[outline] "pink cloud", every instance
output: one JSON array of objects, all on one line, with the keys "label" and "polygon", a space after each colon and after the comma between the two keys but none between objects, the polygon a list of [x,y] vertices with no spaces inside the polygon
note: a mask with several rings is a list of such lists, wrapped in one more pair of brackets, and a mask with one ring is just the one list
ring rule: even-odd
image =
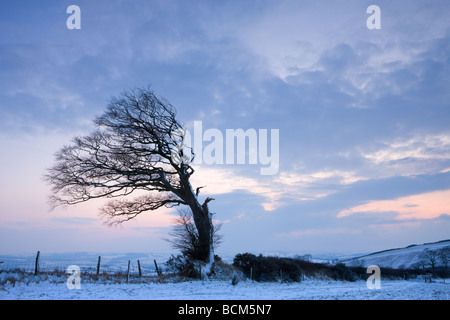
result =
[{"label": "pink cloud", "polygon": [[376,200],[357,206],[347,209],[341,211],[338,215],[339,218],[358,213],[394,212],[397,213],[396,219],[400,220],[409,219],[432,219],[444,214],[450,215],[450,190],[442,190],[402,197],[391,200]]}]

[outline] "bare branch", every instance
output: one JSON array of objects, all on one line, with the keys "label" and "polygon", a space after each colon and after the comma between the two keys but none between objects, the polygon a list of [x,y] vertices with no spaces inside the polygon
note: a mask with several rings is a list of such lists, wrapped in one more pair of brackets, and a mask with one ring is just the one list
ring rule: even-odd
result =
[{"label": "bare branch", "polygon": [[199,194],[200,189],[204,188],[206,186],[199,186],[201,187],[197,187],[196,192],[196,196],[200,195]]},{"label": "bare branch", "polygon": [[136,190],[155,191],[170,191],[179,197],[183,196],[185,187],[180,182],[180,176],[188,176],[193,169],[185,165],[179,166],[171,160],[171,150],[174,143],[171,139],[172,131],[182,127],[175,119],[176,112],[174,108],[166,102],[158,98],[151,92],[143,90],[139,90],[124,93],[120,99],[113,98],[105,114],[97,118],[94,122],[99,129],[87,136],[75,138],[72,145],[64,147],[56,154],[56,164],[49,169],[45,178],[52,186],[53,195],[50,200],[52,206],[75,204],[97,198],[110,198],[130,195]]},{"label": "bare branch", "polygon": [[110,201],[100,209],[100,214],[104,217],[107,224],[113,226],[132,219],[141,213],[146,211],[155,210],[164,206],[169,208],[186,203],[170,195],[148,194],[130,200],[126,199],[119,199]]}]

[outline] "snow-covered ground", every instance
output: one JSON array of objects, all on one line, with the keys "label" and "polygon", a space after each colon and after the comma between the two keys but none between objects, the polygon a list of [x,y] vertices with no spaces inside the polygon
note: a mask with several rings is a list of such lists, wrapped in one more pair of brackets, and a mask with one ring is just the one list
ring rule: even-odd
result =
[{"label": "snow-covered ground", "polygon": [[[422,277],[406,281],[381,279],[381,289],[368,289],[365,281],[345,282],[326,279],[309,278],[299,283],[289,283],[240,281],[235,287],[231,283],[231,275],[225,273],[215,280],[182,281],[168,280],[164,283],[157,282],[154,267],[155,259],[164,271],[164,262],[169,257],[161,254],[117,254],[101,255],[101,271],[111,274],[118,271],[125,272],[130,260],[130,283],[125,283],[123,272],[119,278],[112,277],[101,280],[81,277],[81,289],[68,289],[67,280],[70,274],[64,274],[67,267],[73,264],[79,266],[83,273],[94,275],[99,254],[88,253],[44,254],[40,257],[40,271],[60,270],[59,274],[44,272],[34,277],[33,273],[35,258],[32,254],[20,256],[0,256],[0,296],[0,300],[37,299],[54,300],[89,299],[102,300],[216,300],[322,300],[326,299],[359,300],[450,300],[450,280],[434,279],[433,283],[426,283]],[[416,255],[426,248],[434,250],[449,245],[449,240],[437,243],[385,251],[361,257],[364,263],[394,266],[414,261]],[[137,260],[139,260],[142,268],[143,278],[137,278]],[[356,264],[361,265],[361,261],[351,261]],[[231,254],[228,260],[232,261]]]},{"label": "snow-covered ground", "polygon": [[358,300],[448,300],[450,296],[450,284],[441,280],[431,283],[426,283],[420,279],[405,281],[381,280],[381,289],[368,289],[365,281],[347,282],[309,279],[299,283],[262,283],[247,281],[242,281],[233,287],[230,281],[216,280],[193,281],[172,283],[103,283],[88,281],[84,283],[82,279],[80,289],[68,289],[67,284],[60,279],[58,283],[51,279],[38,282],[16,282],[15,284],[7,283],[0,288],[0,299],[27,299],[64,300],[68,299],[97,300],[109,299],[138,300],[144,299],[149,300],[323,300],[327,299]]},{"label": "snow-covered ground", "polygon": [[[424,250],[441,250],[444,248],[450,248],[450,240],[449,240],[419,245],[414,245],[402,248],[387,250],[347,260],[341,261],[348,266],[360,266],[367,267],[371,265],[376,265],[380,267],[400,269],[414,268],[421,260],[425,260],[421,256]],[[437,266],[442,265],[438,259]]]}]

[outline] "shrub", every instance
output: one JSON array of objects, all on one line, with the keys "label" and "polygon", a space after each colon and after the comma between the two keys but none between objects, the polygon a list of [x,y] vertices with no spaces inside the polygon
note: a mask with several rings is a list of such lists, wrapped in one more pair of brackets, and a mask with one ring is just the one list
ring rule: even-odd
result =
[{"label": "shrub", "polygon": [[254,280],[259,281],[276,281],[277,277],[277,265],[273,261],[268,258],[265,257],[260,254],[257,258],[256,263],[253,269],[253,276]]},{"label": "shrub", "polygon": [[166,263],[165,263],[169,271],[171,271],[187,277],[197,279],[201,278],[201,274],[192,261],[186,258],[182,255],[181,254],[176,256],[172,255],[171,256]]},{"label": "shrub", "polygon": [[294,260],[290,258],[275,258],[275,262],[277,263],[277,267],[280,271],[281,269],[282,274],[281,276],[283,281],[290,282],[299,282],[301,279],[301,275],[303,272],[299,266],[300,265],[296,264]]},{"label": "shrub", "polygon": [[[199,265],[194,262],[191,258],[187,257],[182,254],[175,255],[177,256],[171,255],[170,258],[164,263],[169,271],[176,273],[180,275],[195,279],[200,279],[201,277],[200,269]],[[214,260],[215,266],[213,269],[213,273],[214,275],[219,267],[221,274],[225,271],[227,265],[223,262],[220,256],[214,254]]]},{"label": "shrub", "polygon": [[233,265],[241,270],[247,277],[257,281],[277,281],[281,279],[288,282],[295,281],[300,282],[302,271],[298,264],[295,263],[293,259],[289,258],[269,257],[265,257],[260,254],[259,256],[249,253],[245,253],[243,254],[237,254],[233,261]]},{"label": "shrub", "polygon": [[238,268],[249,278],[251,277],[252,268],[254,270],[255,268],[257,259],[258,259],[256,255],[249,253],[244,253],[242,254],[237,254],[234,259],[233,262],[233,266],[234,266]]},{"label": "shrub", "polygon": [[[280,279],[280,269],[282,272],[282,281],[300,281],[303,275],[313,277],[324,277],[336,280],[347,281],[366,280],[370,275],[365,267],[360,266],[354,267],[348,267],[342,263],[338,263],[335,265],[330,265],[308,261],[303,259],[295,258],[265,257],[261,255],[257,256],[250,253],[245,253],[241,254],[237,254],[234,259],[233,265],[241,270],[248,279],[252,270],[252,279],[258,281],[276,281]],[[416,277],[419,274],[423,274],[424,270],[400,269],[392,269],[382,267],[381,272],[383,278],[392,279],[407,279]],[[439,277],[446,278],[450,272],[450,268],[435,268],[434,275]]]},{"label": "shrub", "polygon": [[350,270],[346,265],[342,263],[337,263],[333,268],[332,274],[332,278],[335,280],[350,281],[356,281],[357,277],[355,273]]}]

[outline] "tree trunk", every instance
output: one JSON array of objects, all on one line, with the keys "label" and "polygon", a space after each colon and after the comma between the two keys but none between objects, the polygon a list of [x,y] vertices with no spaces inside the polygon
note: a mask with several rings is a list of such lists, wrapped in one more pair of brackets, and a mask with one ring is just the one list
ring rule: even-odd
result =
[{"label": "tree trunk", "polygon": [[199,238],[199,260],[203,262],[204,265],[201,270],[207,274],[211,274],[213,266],[214,260],[213,232],[212,217],[207,204],[214,199],[210,198],[206,199],[203,205],[200,205],[196,197],[190,205],[193,214],[194,220],[195,225],[197,229]]},{"label": "tree trunk", "polygon": [[[195,225],[198,232],[199,242],[199,253],[198,251],[199,260],[204,264],[202,268],[202,276],[211,274],[213,270],[214,256],[213,235],[214,229],[213,231],[212,215],[208,208],[208,203],[215,199],[207,197],[207,198],[201,206],[198,200],[198,193],[199,189],[197,189],[197,193],[194,192],[187,176],[181,173],[180,178],[184,191],[182,195],[179,195],[188,205],[192,211]],[[185,170],[181,171],[185,173]]]}]

